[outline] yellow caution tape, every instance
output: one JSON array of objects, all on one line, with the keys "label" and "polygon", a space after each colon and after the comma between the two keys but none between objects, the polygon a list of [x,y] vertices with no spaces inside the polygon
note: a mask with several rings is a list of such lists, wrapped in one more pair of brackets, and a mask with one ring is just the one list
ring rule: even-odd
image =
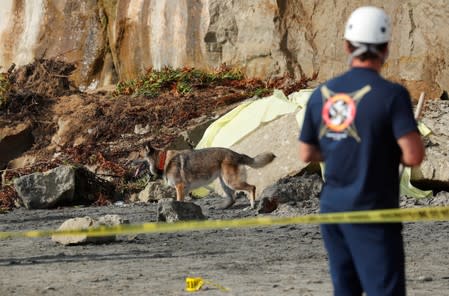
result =
[{"label": "yellow caution tape", "polygon": [[325,224],[348,223],[383,223],[406,222],[431,221],[449,221],[449,206],[441,207],[412,208],[346,212],[318,214],[290,217],[279,217],[269,216],[245,218],[229,220],[215,220],[195,221],[168,223],[159,223],[125,224],[114,226],[102,226],[94,228],[71,230],[37,230],[17,232],[0,232],[0,239],[20,237],[26,237],[33,238],[51,236],[78,235],[83,235],[95,237],[130,234],[174,232],[215,229],[240,228],[294,224]]}]

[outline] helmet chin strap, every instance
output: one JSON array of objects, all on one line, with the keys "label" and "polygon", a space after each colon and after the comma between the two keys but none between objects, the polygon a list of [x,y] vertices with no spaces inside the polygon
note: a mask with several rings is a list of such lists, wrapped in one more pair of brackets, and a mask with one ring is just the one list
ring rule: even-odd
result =
[{"label": "helmet chin strap", "polygon": [[383,54],[377,50],[376,45],[374,44],[368,44],[356,42],[350,42],[356,49],[349,55],[348,62],[349,66],[353,65],[352,64],[352,60],[356,57],[361,55],[366,52],[370,52],[375,54],[381,59],[382,63],[383,64],[384,64],[387,58],[388,54]]}]

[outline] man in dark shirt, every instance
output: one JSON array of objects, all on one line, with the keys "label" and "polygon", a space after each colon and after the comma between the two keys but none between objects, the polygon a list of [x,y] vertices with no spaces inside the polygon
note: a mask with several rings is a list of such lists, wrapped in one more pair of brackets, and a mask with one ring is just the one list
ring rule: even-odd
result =
[{"label": "man in dark shirt", "polygon": [[[390,25],[389,18],[382,9],[374,7],[360,7],[351,14],[346,25],[345,34],[345,49],[349,56],[350,70],[337,77],[326,82],[316,89],[309,100],[300,137],[299,150],[301,161],[325,161],[324,178],[325,182],[320,198],[320,209],[321,213],[360,210],[399,208],[399,164],[414,166],[420,164],[424,156],[424,148],[414,117],[409,93],[404,87],[386,80],[379,75],[388,53],[388,44],[390,37]],[[330,224],[320,226],[325,246],[329,256],[330,271],[333,283],[335,295],[362,295],[363,291],[370,296],[405,295],[405,266],[401,224],[379,224]]]}]

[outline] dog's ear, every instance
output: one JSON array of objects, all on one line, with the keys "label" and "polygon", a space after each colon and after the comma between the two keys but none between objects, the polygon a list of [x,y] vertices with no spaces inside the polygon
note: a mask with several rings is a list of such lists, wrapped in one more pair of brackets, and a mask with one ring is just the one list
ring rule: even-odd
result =
[{"label": "dog's ear", "polygon": [[151,146],[150,142],[146,142],[144,145],[144,149],[146,154],[148,155],[153,154],[156,150],[156,149],[152,147],[154,146]]}]

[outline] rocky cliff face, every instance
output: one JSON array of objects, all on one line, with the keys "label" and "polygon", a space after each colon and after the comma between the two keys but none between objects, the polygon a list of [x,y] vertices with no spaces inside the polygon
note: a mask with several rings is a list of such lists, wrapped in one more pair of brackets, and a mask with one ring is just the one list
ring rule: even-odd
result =
[{"label": "rocky cliff face", "polygon": [[72,78],[80,88],[101,86],[134,77],[149,67],[158,68],[165,66],[178,67],[191,66],[201,68],[212,68],[224,63],[241,67],[250,76],[266,78],[290,73],[296,77],[310,77],[322,81],[346,69],[346,58],[342,49],[342,39],[345,20],[354,8],[368,3],[383,7],[393,18],[393,35],[390,57],[384,69],[385,76],[402,82],[410,88],[415,98],[423,90],[432,97],[441,97],[449,87],[449,7],[445,0],[374,1],[354,0],[174,0],[2,0],[0,4],[0,65],[6,69],[13,63],[20,65],[32,62],[34,58],[56,58],[76,63],[78,69]]}]

